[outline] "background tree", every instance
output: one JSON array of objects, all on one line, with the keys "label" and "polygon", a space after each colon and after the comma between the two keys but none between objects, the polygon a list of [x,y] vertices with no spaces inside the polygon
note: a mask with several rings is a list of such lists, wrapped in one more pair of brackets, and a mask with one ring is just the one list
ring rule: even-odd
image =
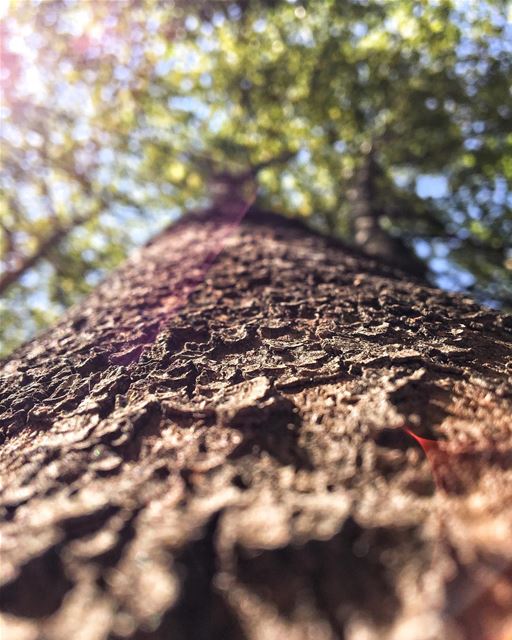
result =
[{"label": "background tree", "polygon": [[[433,278],[450,289],[469,287],[483,301],[510,304],[511,164],[512,101],[510,92],[512,42],[508,2],[445,0],[352,1],[189,3],[130,0],[123,2],[10,2],[4,10],[1,39],[2,129],[1,225],[2,237],[2,337],[5,351],[48,321],[95,284],[127,251],[186,210],[204,206],[210,196],[211,175],[242,173],[261,163],[269,164],[256,175],[259,203],[288,214],[307,217],[312,225],[358,243],[378,254],[387,245],[410,261],[413,251],[427,262]],[[364,226],[356,212],[368,211]]]}]

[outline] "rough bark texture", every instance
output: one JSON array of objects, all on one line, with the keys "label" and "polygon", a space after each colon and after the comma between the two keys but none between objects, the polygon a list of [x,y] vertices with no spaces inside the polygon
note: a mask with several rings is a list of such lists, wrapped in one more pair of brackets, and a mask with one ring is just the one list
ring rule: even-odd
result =
[{"label": "rough bark texture", "polygon": [[284,639],[502,640],[509,637],[512,605],[512,436],[512,321],[465,299],[432,289],[303,229],[300,225],[253,212],[237,229],[210,217],[182,221],[140,252],[52,330],[18,350],[1,368],[0,404],[2,493],[2,639],[95,640],[100,638],[270,640]]}]

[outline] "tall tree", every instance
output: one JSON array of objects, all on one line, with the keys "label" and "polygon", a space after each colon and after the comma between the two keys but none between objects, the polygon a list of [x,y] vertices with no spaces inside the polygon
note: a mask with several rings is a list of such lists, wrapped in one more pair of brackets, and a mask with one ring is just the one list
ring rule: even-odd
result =
[{"label": "tall tree", "polygon": [[[288,158],[257,173],[260,205],[306,218],[315,226],[370,248],[392,247],[399,261],[417,251],[444,287],[475,285],[474,293],[484,300],[511,304],[511,128],[512,38],[508,3],[501,0],[382,0],[225,2],[134,0],[106,2],[8,1],[1,32],[2,166],[0,205],[2,314],[6,321],[0,326],[6,350],[96,285],[102,274],[120,261],[128,249],[184,211],[203,206],[210,196],[210,174],[241,173],[278,157]],[[371,191],[360,189],[371,152],[374,168]],[[364,233],[353,220],[354,209],[370,211]]]},{"label": "tall tree", "polygon": [[246,206],[237,198],[208,213],[191,215],[157,237],[46,333],[20,348],[1,366],[0,403],[2,494],[2,637],[41,638],[233,639],[266,640],[274,638],[473,640],[509,638],[512,627],[512,467],[510,463],[512,440],[512,318],[481,308],[469,299],[440,291],[286,219],[253,208],[241,222]]}]

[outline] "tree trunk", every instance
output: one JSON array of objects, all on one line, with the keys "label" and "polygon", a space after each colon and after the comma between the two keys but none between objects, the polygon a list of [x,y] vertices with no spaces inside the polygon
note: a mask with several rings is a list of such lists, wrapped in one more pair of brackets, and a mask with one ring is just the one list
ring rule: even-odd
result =
[{"label": "tree trunk", "polygon": [[424,279],[427,274],[426,266],[402,240],[393,236],[381,226],[381,219],[387,216],[387,211],[383,206],[381,197],[383,172],[375,157],[375,148],[369,151],[361,165],[357,170],[353,186],[347,193],[351,208],[351,227],[355,245],[368,255],[377,259],[381,259],[407,272],[415,277]]},{"label": "tree trunk", "polygon": [[509,639],[512,604],[512,436],[512,321],[459,296],[446,294],[276,216],[252,211],[239,226],[235,214],[228,220],[210,215],[187,217],[144,248],[52,329],[15,352],[1,367],[0,424],[3,435],[0,466],[3,475],[2,582],[3,640],[191,639],[497,640]]}]

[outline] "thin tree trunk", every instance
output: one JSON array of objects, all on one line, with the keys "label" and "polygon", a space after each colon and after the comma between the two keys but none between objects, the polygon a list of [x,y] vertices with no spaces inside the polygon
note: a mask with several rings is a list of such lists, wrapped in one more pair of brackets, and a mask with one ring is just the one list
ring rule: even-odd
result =
[{"label": "thin tree trunk", "polygon": [[416,277],[425,278],[427,273],[426,266],[402,240],[393,236],[381,226],[381,220],[390,214],[383,207],[380,195],[382,188],[383,173],[375,156],[375,151],[373,147],[365,157],[361,165],[357,170],[353,186],[348,192],[349,200],[351,204],[351,219],[352,235],[355,245],[374,258],[384,260]]},{"label": "thin tree trunk", "polygon": [[237,217],[193,216],[177,224],[144,248],[51,330],[21,348],[1,368],[0,405],[2,493],[2,637],[28,640],[171,639],[275,640],[280,639],[505,640],[512,607],[512,434],[512,319],[422,284],[279,217],[252,211],[239,226]]}]

